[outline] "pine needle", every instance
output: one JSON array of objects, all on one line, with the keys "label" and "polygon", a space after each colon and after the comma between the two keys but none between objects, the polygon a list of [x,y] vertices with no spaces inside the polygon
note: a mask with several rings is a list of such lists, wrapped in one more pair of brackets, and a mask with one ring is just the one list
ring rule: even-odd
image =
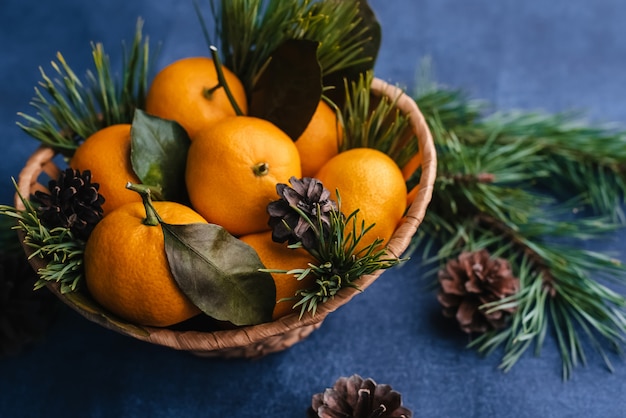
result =
[{"label": "pine needle", "polygon": [[0,216],[10,219],[14,222],[13,230],[22,230],[25,236],[24,245],[32,248],[32,253],[29,258],[40,258],[46,261],[46,267],[38,269],[38,279],[35,283],[34,288],[36,290],[46,286],[50,282],[59,283],[61,293],[74,292],[80,288],[83,278],[83,264],[84,242],[75,238],[68,228],[59,228],[49,229],[41,224],[36,207],[20,194],[14,181],[15,188],[25,208],[24,210],[18,210],[12,206],[0,205]]},{"label": "pine needle", "polygon": [[538,355],[547,335],[554,336],[561,355],[563,379],[569,379],[575,368],[587,361],[585,339],[602,358],[610,371],[613,367],[607,350],[620,352],[626,340],[626,299],[623,294],[626,275],[626,269],[623,264],[607,255],[583,249],[585,241],[602,239],[623,227],[625,222],[622,207],[626,193],[626,132],[607,126],[592,126],[574,113],[552,115],[533,112],[501,112],[486,114],[487,105],[469,99],[462,92],[431,84],[416,99],[430,126],[438,152],[438,174],[430,207],[411,247],[425,249],[424,262],[435,266],[429,271],[433,275],[444,263],[464,250],[487,249],[510,262],[520,281],[521,290],[514,299],[502,301],[486,308],[496,309],[500,306],[517,307],[507,328],[482,334],[469,345],[487,356],[501,346],[504,351],[500,367],[508,372],[532,346]]},{"label": "pine needle", "polygon": [[409,119],[396,108],[397,100],[386,97],[377,97],[372,94],[371,86],[374,75],[373,71],[368,71],[352,82],[345,82],[345,103],[339,113],[340,122],[344,129],[344,137],[341,144],[340,151],[360,147],[374,148],[387,154],[397,163],[399,167],[403,167],[418,150],[418,144],[416,138],[410,130]]},{"label": "pine needle", "polygon": [[[369,40],[365,36],[365,29],[358,29],[360,19],[358,1],[314,0],[298,0],[294,1],[272,0],[231,0],[227,1],[209,0],[211,16],[214,22],[215,32],[212,39],[206,30],[205,36],[207,43],[219,42],[218,49],[222,55],[224,65],[237,75],[247,91],[251,91],[255,81],[275,49],[287,39],[306,39],[319,42],[318,57],[324,77],[342,70],[373,61],[374,57],[362,56],[364,46]],[[198,5],[196,9],[203,26],[206,27],[201,9]]]},{"label": "pine needle", "polygon": [[35,115],[18,113],[22,121],[17,123],[27,134],[44,144],[51,147],[67,156],[71,156],[80,143],[96,131],[110,125],[120,123],[131,123],[135,109],[144,107],[148,83],[148,75],[151,69],[151,57],[148,39],[142,36],[143,20],[137,22],[135,34],[130,50],[125,47],[121,81],[116,78],[102,43],[92,44],[92,55],[96,73],[88,71],[83,81],[76,75],[61,53],[57,54],[56,61],[51,61],[54,76],[50,76],[40,67],[41,80],[35,90],[35,95],[30,104],[36,111]]}]

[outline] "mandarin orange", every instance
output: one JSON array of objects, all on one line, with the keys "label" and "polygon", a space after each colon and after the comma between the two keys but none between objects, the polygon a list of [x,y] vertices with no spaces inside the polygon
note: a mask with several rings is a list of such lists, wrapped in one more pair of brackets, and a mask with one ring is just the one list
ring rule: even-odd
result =
[{"label": "mandarin orange", "polygon": [[[188,57],[176,61],[168,65],[158,72],[151,84],[146,97],[146,111],[152,115],[177,122],[185,129],[192,140],[206,126],[228,116],[235,116],[236,113],[223,87],[213,90],[219,83],[214,61],[207,57]],[[247,97],[243,86],[237,76],[226,68],[222,67],[227,84],[234,97],[235,101],[245,115],[247,112]]]},{"label": "mandarin orange", "polygon": [[268,230],[268,220],[267,205],[277,198],[276,183],[287,183],[292,176],[299,178],[301,174],[299,154],[292,140],[280,129],[268,121],[253,117],[239,116],[224,119],[201,131],[189,148],[186,171],[186,184],[192,207],[208,221],[222,226],[232,234],[238,236]]},{"label": "mandarin orange", "polygon": [[339,153],[339,148],[343,135],[343,130],[338,120],[336,112],[324,101],[321,99],[312,118],[304,132],[294,143],[298,149],[300,156],[303,177],[313,177],[325,162],[334,156]]},{"label": "mandarin orange", "polygon": [[[378,238],[386,242],[390,239],[406,209],[407,192],[405,182],[401,170],[393,160],[383,152],[370,148],[355,148],[343,152],[334,157],[325,164],[315,176],[331,193],[333,199],[337,199],[336,191],[338,190],[341,201],[341,211],[347,216],[358,209],[357,220],[360,228],[361,221],[365,221],[365,227],[375,223],[373,228],[365,234],[357,248],[362,249]],[[348,231],[352,230],[349,224]]]},{"label": "mandarin orange", "polygon": [[[142,201],[127,204],[113,211],[96,225],[87,242],[84,254],[85,282],[90,293],[98,303],[111,312],[135,324],[160,327],[176,324],[197,315],[200,311],[180,290],[171,273],[164,247],[164,237],[161,225],[150,226],[143,223],[146,216],[146,210]],[[207,223],[204,219],[190,208],[180,204],[171,202],[154,202],[153,206],[163,221],[172,224]]]},{"label": "mandarin orange", "polygon": [[99,192],[104,198],[103,210],[105,215],[126,203],[142,201],[138,194],[129,190],[125,187],[128,182],[139,183],[139,179],[132,169],[131,158],[131,124],[117,124],[102,129],[96,132],[84,141],[76,150],[69,163],[70,167],[81,171],[91,170],[93,182],[100,184]]}]

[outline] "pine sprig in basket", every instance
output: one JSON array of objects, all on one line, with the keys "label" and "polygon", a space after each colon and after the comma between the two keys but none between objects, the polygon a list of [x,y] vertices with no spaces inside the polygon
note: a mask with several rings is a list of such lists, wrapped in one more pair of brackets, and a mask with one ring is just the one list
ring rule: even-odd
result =
[{"label": "pine sprig in basket", "polygon": [[273,52],[284,42],[291,39],[307,39],[319,42],[317,57],[324,77],[360,66],[372,66],[380,41],[380,28],[375,19],[363,22],[371,13],[366,1],[357,0],[349,1],[318,1],[300,0],[287,2],[278,0],[260,0],[246,1],[242,0],[224,1],[209,0],[215,31],[211,37],[202,16],[200,6],[196,3],[196,9],[201,21],[207,41],[211,44],[218,42],[225,66],[235,73],[244,85],[247,91],[251,91]]},{"label": "pine sprig in basket", "polygon": [[70,228],[61,226],[50,228],[42,224],[37,206],[27,199],[20,195],[18,190],[18,196],[25,208],[24,210],[18,210],[12,207],[3,205],[0,206],[0,214],[14,219],[16,223],[14,228],[24,233],[24,245],[31,248],[33,252],[32,257],[39,257],[48,261],[46,267],[37,271],[38,278],[34,285],[34,290],[43,288],[50,282],[59,283],[61,293],[73,292],[80,288],[83,277],[83,265],[84,242],[76,238]]},{"label": "pine sprig in basket", "polygon": [[81,141],[100,129],[118,123],[128,123],[132,122],[135,109],[144,107],[152,59],[148,39],[142,36],[143,21],[138,19],[134,38],[129,50],[125,51],[120,81],[115,77],[103,45],[99,43],[92,44],[92,53],[96,73],[89,71],[84,80],[77,76],[61,53],[57,53],[57,61],[52,61],[51,65],[54,71],[53,78],[40,68],[42,79],[39,84],[41,88],[35,88],[35,96],[30,103],[37,111],[35,116],[24,113],[17,114],[23,119],[18,124],[28,135],[70,157]]},{"label": "pine sprig in basket", "polygon": [[345,82],[346,100],[339,113],[341,123],[345,130],[345,136],[340,146],[342,151],[352,148],[365,147],[377,149],[389,155],[400,167],[404,167],[412,156],[419,152],[415,136],[410,132],[408,117],[400,113],[396,108],[397,100],[380,99],[372,95],[371,87],[374,76],[373,71],[367,71],[356,80]]},{"label": "pine sprig in basket", "polygon": [[435,256],[427,260],[436,266],[430,275],[464,251],[489,250],[494,257],[502,257],[510,262],[520,281],[520,291],[515,295],[481,306],[484,313],[513,310],[510,323],[504,329],[492,329],[476,337],[469,345],[485,355],[502,346],[504,351],[501,368],[509,371],[532,346],[539,353],[547,335],[553,335],[560,349],[564,379],[568,379],[576,366],[586,362],[585,340],[600,354],[610,370],[612,366],[607,350],[621,351],[626,339],[626,299],[623,294],[626,269],[620,262],[604,254],[585,249],[585,241],[601,238],[623,227],[622,205],[626,194],[626,179],[624,147],[625,132],[602,126],[592,126],[575,114],[549,114],[538,112],[500,112],[487,115],[485,103],[470,100],[460,91],[433,85],[416,94],[416,101],[429,122],[438,152],[438,175],[430,209],[413,242]]},{"label": "pine sprig in basket", "polygon": [[268,211],[273,232],[272,239],[277,242],[288,242],[291,248],[304,248],[316,261],[308,263],[308,267],[290,270],[264,269],[265,272],[288,274],[301,281],[310,276],[314,278],[314,284],[309,287],[299,289],[292,299],[297,300],[293,308],[300,308],[300,318],[308,311],[314,316],[318,306],[332,299],[342,288],[351,287],[360,290],[356,282],[362,276],[393,267],[405,260],[389,255],[383,244],[383,240],[378,238],[361,248],[365,235],[375,224],[366,225],[363,219],[360,224],[357,220],[358,210],[346,215],[341,212],[341,201],[339,195],[337,203],[330,199],[330,193],[317,179],[311,178],[296,179],[292,177],[290,186],[281,183],[276,187],[281,198],[269,204]]}]

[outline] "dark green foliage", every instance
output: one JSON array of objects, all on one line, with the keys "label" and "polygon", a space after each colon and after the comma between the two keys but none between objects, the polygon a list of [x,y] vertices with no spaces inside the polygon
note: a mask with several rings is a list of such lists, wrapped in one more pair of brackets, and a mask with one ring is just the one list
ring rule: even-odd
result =
[{"label": "dark green foliage", "polygon": [[502,370],[509,370],[531,346],[538,352],[548,334],[554,335],[561,352],[564,379],[569,378],[574,367],[585,362],[585,339],[601,354],[608,367],[612,368],[606,349],[621,350],[626,336],[626,300],[622,294],[626,270],[620,262],[602,254],[584,249],[586,240],[599,239],[623,227],[625,219],[622,209],[626,192],[626,132],[602,126],[593,126],[575,114],[550,114],[520,111],[488,113],[485,103],[469,100],[462,92],[432,85],[414,97],[431,127],[438,154],[438,173],[433,199],[426,217],[414,239],[413,248],[421,245],[435,272],[448,260],[464,250],[488,249],[492,254],[508,259],[520,279],[521,289],[517,295],[496,303],[488,309],[517,308],[509,328],[480,335],[469,345],[486,354],[504,346]]}]

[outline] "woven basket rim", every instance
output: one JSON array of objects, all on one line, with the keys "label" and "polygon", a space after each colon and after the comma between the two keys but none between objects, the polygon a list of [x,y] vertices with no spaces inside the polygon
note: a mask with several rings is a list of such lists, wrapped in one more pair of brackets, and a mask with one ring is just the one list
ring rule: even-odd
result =
[{"label": "woven basket rim", "polygon": [[[349,301],[357,294],[366,289],[381,275],[382,270],[372,274],[360,277],[356,282],[359,289],[345,288],[338,292],[334,298],[318,306],[315,316],[308,312],[300,318],[298,311],[271,322],[253,326],[242,327],[230,330],[207,331],[181,331],[164,328],[137,326],[114,319],[109,315],[87,309],[66,295],[61,294],[59,284],[51,283],[46,286],[65,303],[86,318],[104,327],[137,339],[181,350],[196,352],[226,352],[230,349],[260,344],[267,339],[306,328],[317,328],[328,315]],[[393,234],[387,245],[388,250],[394,255],[399,257],[408,247],[413,236],[422,222],[431,199],[436,175],[436,152],[432,136],[424,117],[415,101],[400,89],[378,78],[374,78],[371,87],[374,94],[385,96],[396,102],[398,109],[405,115],[409,116],[410,126],[417,138],[422,160],[421,165],[422,171],[417,193],[408,210],[402,223]],[[55,156],[55,151],[49,147],[41,146],[28,159],[18,178],[18,192],[14,202],[17,209],[25,209],[20,196],[27,198],[38,186],[37,180],[42,171],[50,172],[49,164]],[[32,267],[36,269],[45,267],[44,260],[33,256],[30,260]],[[23,245],[25,251],[28,256],[32,255],[32,249]],[[19,240],[23,243],[24,236],[21,232]]]}]

